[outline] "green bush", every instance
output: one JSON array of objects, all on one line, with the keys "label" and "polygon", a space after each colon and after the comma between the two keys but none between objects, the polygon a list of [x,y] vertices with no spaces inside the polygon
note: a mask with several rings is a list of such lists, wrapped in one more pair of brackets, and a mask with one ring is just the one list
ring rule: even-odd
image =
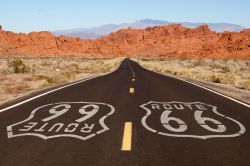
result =
[{"label": "green bush", "polygon": [[15,59],[17,60],[11,60],[13,61],[8,60],[8,66],[12,69],[14,73],[26,73],[30,71],[31,69],[29,66],[25,65],[23,61],[19,59]]}]

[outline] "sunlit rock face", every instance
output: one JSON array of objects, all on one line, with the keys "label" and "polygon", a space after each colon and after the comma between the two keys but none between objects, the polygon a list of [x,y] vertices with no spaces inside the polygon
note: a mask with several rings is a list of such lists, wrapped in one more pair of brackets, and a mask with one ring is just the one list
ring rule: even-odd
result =
[{"label": "sunlit rock face", "polygon": [[100,38],[91,40],[83,40],[79,38],[66,37],[62,36],[56,37],[51,33],[46,31],[40,32],[32,32],[28,34],[5,31],[4,32],[0,26],[0,55],[20,55],[43,56],[101,56],[105,57],[122,56],[135,56],[158,57],[221,57],[244,58],[250,58],[250,32],[248,28],[240,32],[216,32],[209,29],[207,25],[203,25],[196,28],[187,28],[178,23],[165,26],[158,26],[141,29],[134,29],[130,28],[126,29],[122,29]]}]

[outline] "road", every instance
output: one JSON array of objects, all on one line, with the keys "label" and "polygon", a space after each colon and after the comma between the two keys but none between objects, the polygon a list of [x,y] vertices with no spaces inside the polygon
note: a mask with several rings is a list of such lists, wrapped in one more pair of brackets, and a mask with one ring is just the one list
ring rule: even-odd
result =
[{"label": "road", "polygon": [[162,75],[145,69],[135,62],[126,58],[115,71],[106,75],[78,82],[61,87],[41,92],[1,106],[0,111],[0,166],[78,166],[82,165],[91,166],[138,166],[161,166],[165,165],[172,166],[198,166],[202,165],[225,166],[250,166],[250,106],[242,103],[173,77]]}]

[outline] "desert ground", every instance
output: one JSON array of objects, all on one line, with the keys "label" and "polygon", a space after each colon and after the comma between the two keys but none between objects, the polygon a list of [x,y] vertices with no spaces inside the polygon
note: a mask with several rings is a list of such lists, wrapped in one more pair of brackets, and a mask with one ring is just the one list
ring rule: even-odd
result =
[{"label": "desert ground", "polygon": [[164,59],[141,58],[137,59],[134,59],[144,66],[149,69],[159,72],[174,75],[180,77],[192,79],[196,80],[207,81],[211,82],[231,85],[235,87],[250,90],[250,60],[232,59],[215,59],[185,58],[170,58]]},{"label": "desert ground", "polygon": [[59,85],[90,77],[103,74],[109,72],[115,68],[121,62],[121,58],[108,59],[102,58],[95,59],[91,58],[57,58],[44,58],[46,57],[34,58],[29,57],[21,58],[13,58],[8,57],[4,58],[0,58],[0,82],[1,80],[0,89],[0,104],[31,93],[39,90]]},{"label": "desert ground", "polygon": [[[37,91],[51,87],[71,82],[93,76],[99,75],[110,72],[117,67],[123,58],[91,58],[69,57],[64,58],[56,57],[2,57],[0,60],[0,104],[4,103]],[[151,70],[184,78],[213,89],[246,102],[250,100],[250,60],[230,59],[204,59],[194,58],[190,59],[184,58],[133,58],[133,60],[137,61],[143,66]]]},{"label": "desert ground", "polygon": [[205,59],[197,58],[144,58],[136,58],[138,59],[133,59],[148,69],[174,77],[178,77],[186,80],[203,86],[239,100],[250,104],[250,60],[243,59],[209,58]]}]

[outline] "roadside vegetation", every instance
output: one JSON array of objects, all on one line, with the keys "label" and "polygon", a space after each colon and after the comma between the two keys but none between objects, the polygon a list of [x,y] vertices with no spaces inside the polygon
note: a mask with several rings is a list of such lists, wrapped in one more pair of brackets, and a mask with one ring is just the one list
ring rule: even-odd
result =
[{"label": "roadside vegetation", "polygon": [[[13,57],[2,57],[0,60],[0,104],[28,94],[37,90],[67,83],[85,78],[102,74],[112,71],[121,62],[122,58],[97,58],[61,57],[40,58],[34,57],[19,58]],[[143,66],[151,70],[184,78],[201,81],[207,81],[215,83],[225,84],[242,89],[250,90],[250,60],[230,59],[196,59],[174,58],[131,58],[138,62]],[[246,100],[250,100],[248,94],[245,95]]]},{"label": "roadside vegetation", "polygon": [[8,57],[4,58],[0,58],[0,104],[29,93],[40,89],[54,86],[78,80],[97,75],[106,73],[111,71],[121,62],[121,58],[110,59],[98,58],[93,59],[93,58],[57,58],[59,57],[53,58],[13,58]]},{"label": "roadside vegetation", "polygon": [[192,79],[196,80],[207,81],[216,83],[227,84],[239,88],[250,90],[250,60],[232,59],[197,59],[175,58],[138,58],[133,60],[135,60],[145,67],[154,71],[169,74],[188,79]]}]

